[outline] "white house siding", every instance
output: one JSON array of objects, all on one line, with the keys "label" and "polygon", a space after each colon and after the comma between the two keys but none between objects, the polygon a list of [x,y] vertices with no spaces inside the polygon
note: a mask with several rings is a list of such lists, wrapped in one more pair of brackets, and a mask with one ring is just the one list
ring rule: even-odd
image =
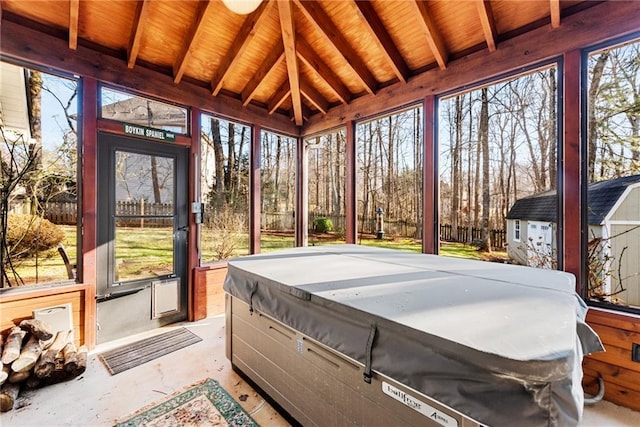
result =
[{"label": "white house siding", "polygon": [[[507,219],[507,254],[515,263],[523,265],[531,265],[529,257],[529,248],[536,247],[536,243],[541,240],[538,232],[534,235],[530,235],[530,228],[531,224],[535,224],[538,228],[543,225],[551,227],[551,241],[545,241],[543,247],[539,248],[541,252],[552,252],[554,260],[557,256],[557,240],[556,236],[557,228],[555,223],[548,222],[520,220],[520,241],[514,240],[516,219]],[[532,241],[528,242],[531,236]],[[551,243],[551,248],[547,245]]]},{"label": "white house siding", "polygon": [[[611,243],[612,252],[614,259],[612,267],[616,275],[619,274],[623,281],[623,285],[626,291],[617,295],[623,303],[636,306],[640,306],[640,262],[639,258],[640,250],[640,225],[633,228],[627,225],[612,225],[612,235],[616,236]],[[617,262],[622,255],[622,262]],[[620,272],[616,271],[620,265]],[[616,284],[613,284],[614,289]]]},{"label": "white house siding", "polygon": [[640,221],[640,184],[636,184],[629,187],[626,193],[624,194],[618,207],[613,209],[611,216],[608,220],[611,221],[622,221],[631,224],[635,222],[637,225]]},{"label": "white house siding", "polygon": [[507,254],[516,264],[527,265],[526,253],[527,231],[527,225],[525,220],[520,220],[520,239],[515,241],[515,224],[516,220],[512,219],[507,219]]},{"label": "white house siding", "polygon": [[[624,303],[640,307],[640,185],[636,184],[629,187],[606,220],[610,228],[611,242],[611,250],[613,257],[612,267],[615,275],[619,275],[623,280],[622,284],[626,290],[616,296]],[[614,288],[617,284],[611,283]]]}]

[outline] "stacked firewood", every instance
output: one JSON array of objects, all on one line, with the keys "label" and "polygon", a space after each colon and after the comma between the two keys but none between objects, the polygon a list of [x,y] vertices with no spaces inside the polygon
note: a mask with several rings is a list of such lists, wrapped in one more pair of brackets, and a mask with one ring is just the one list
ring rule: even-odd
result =
[{"label": "stacked firewood", "polygon": [[59,331],[55,333],[42,321],[35,319],[25,319],[17,326],[13,327],[6,338],[0,335],[0,348],[2,367],[0,374],[0,411],[5,412],[12,409],[21,389],[26,388],[32,389],[64,381],[78,376],[86,370],[87,360],[87,346],[76,347],[73,341],[73,331]]}]

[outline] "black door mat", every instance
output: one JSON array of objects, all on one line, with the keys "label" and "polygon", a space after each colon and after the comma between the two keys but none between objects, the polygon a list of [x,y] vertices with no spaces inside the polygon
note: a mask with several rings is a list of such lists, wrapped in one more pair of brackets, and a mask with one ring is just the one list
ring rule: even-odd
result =
[{"label": "black door mat", "polygon": [[198,342],[203,339],[186,328],[182,327],[177,329],[173,330],[104,352],[98,355],[103,362],[105,366],[112,375],[116,374],[137,366]]}]

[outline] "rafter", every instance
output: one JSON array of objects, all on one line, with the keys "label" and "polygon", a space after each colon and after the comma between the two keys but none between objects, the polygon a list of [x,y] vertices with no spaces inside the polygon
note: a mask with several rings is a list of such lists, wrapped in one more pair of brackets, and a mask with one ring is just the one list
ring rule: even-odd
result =
[{"label": "rafter", "polygon": [[248,46],[255,36],[257,31],[267,14],[266,11],[271,7],[272,1],[264,0],[254,12],[247,16],[240,30],[234,40],[224,59],[222,60],[211,81],[212,95],[217,96],[224,84],[224,80],[230,72],[234,65],[239,59],[241,51]]},{"label": "rafter", "polygon": [[325,62],[320,58],[306,41],[302,37],[298,37],[296,41],[297,43],[297,52],[298,58],[313,70],[332,90],[343,104],[347,104],[351,100],[352,96],[349,90]]},{"label": "rafter", "polygon": [[441,36],[438,30],[435,26],[426,2],[419,0],[414,0],[416,1],[410,2],[415,8],[418,23],[421,31],[424,35],[431,50],[434,55],[440,69],[446,69],[448,56],[448,53]]},{"label": "rafter", "polygon": [[377,88],[377,82],[372,74],[367,68],[362,60],[357,53],[346,40],[338,30],[326,13],[316,1],[307,1],[295,0],[297,6],[304,15],[323,37],[327,43],[333,46],[336,52],[341,55],[344,61],[351,67],[359,81],[370,94],[374,94]]},{"label": "rafter", "polygon": [[381,20],[375,11],[371,2],[369,1],[358,0],[355,3],[364,18],[364,20],[382,51],[384,53],[394,72],[400,81],[406,82],[409,75],[409,69],[407,65]]},{"label": "rafter", "polygon": [[203,1],[199,1],[197,5],[195,17],[184,40],[183,45],[177,60],[173,67],[174,83],[179,83],[183,76],[186,65],[192,53],[192,47],[203,27],[202,22],[207,11],[211,4],[209,0],[205,0]]},{"label": "rafter", "polygon": [[327,100],[306,81],[302,80],[300,83],[300,90],[303,96],[314,106],[323,114],[327,113],[329,108],[329,104]]},{"label": "rafter", "polygon": [[280,65],[285,58],[283,42],[279,40],[276,45],[262,62],[260,67],[245,86],[241,95],[244,106],[248,105],[255,95],[259,87],[269,74]]},{"label": "rafter", "polygon": [[[302,106],[302,115],[304,120],[306,121],[310,118],[312,113],[310,109],[307,105],[303,103]],[[293,116],[290,111],[290,120],[293,122],[295,120],[294,116]]]},{"label": "rafter", "polygon": [[492,10],[489,0],[477,0],[476,3],[478,11],[479,16],[487,45],[489,51],[492,52],[496,50],[496,46],[497,34],[494,16]]},{"label": "rafter", "polygon": [[77,50],[78,36],[79,7],[80,0],[70,0],[69,5],[69,48],[73,50]]},{"label": "rafter", "polygon": [[551,24],[552,28],[559,28],[561,19],[560,14],[560,1],[558,0],[550,0],[550,8]]},{"label": "rafter", "polygon": [[134,68],[135,63],[138,55],[143,28],[143,24],[147,21],[150,0],[139,0],[137,3],[128,49],[128,60],[127,64],[130,69]]},{"label": "rafter", "polygon": [[276,90],[270,99],[267,104],[268,113],[271,115],[280,107],[289,96],[291,92],[289,85],[289,81],[285,80],[281,86]]},{"label": "rafter", "polygon": [[296,125],[301,126],[303,122],[301,93],[300,90],[300,78],[296,52],[296,43],[295,24],[293,18],[293,5],[287,0],[277,0],[278,9],[280,21],[282,38],[283,42],[289,82],[295,121]]}]

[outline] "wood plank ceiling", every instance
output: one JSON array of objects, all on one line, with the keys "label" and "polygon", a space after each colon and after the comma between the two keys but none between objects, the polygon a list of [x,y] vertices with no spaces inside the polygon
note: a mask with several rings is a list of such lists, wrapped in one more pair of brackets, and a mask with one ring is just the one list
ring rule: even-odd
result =
[{"label": "wood plank ceiling", "polygon": [[523,32],[546,25],[550,31],[562,25],[562,18],[598,3],[578,0],[480,0],[464,1],[442,0],[420,1],[408,0],[342,1],[264,0],[250,15],[238,15],[226,8],[220,0],[54,0],[42,1],[2,0],[2,18],[39,28],[68,40],[68,49],[75,50],[81,45],[122,59],[130,69],[146,67],[171,75],[176,86],[185,81],[208,87],[212,96],[227,95],[263,108],[266,114],[286,114],[300,126],[313,114],[326,114],[331,108],[396,83],[405,83],[415,76],[433,68],[446,69],[449,61],[484,49],[488,55],[500,48],[500,44]]}]

